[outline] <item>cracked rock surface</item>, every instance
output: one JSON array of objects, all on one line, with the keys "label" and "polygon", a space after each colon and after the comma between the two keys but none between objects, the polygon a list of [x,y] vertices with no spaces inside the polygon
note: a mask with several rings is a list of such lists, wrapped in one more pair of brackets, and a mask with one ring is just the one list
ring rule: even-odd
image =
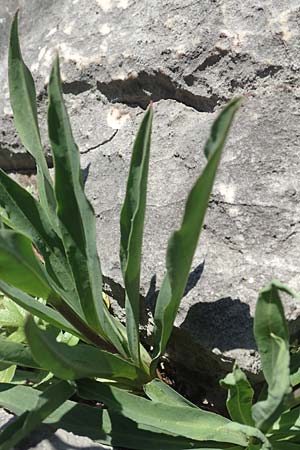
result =
[{"label": "cracked rock surface", "polygon": [[[45,87],[54,53],[58,49],[61,56],[65,98],[81,153],[87,192],[95,208],[97,218],[98,244],[103,270],[112,294],[122,302],[122,283],[118,258],[119,214],[124,195],[132,143],[144,109],[152,99],[155,111],[147,213],[143,257],[142,292],[148,305],[152,305],[163,275],[167,240],[172,230],[180,224],[186,195],[204,165],[202,150],[214,117],[231,97],[244,94],[246,100],[236,120],[226,146],[187,289],[176,320],[176,335],[169,347],[170,356],[183,371],[202,384],[205,392],[214,391],[218,380],[235,360],[256,380],[260,369],[252,330],[257,291],[275,277],[296,290],[300,289],[299,261],[300,235],[299,119],[300,113],[300,50],[299,46],[300,0],[254,0],[244,3],[233,0],[150,0],[72,0],[50,1],[1,0],[0,5],[0,26],[3,35],[7,36],[10,17],[18,5],[22,7],[20,29],[23,54],[36,79],[42,132],[46,152],[48,147],[45,126],[47,95]],[[14,131],[9,107],[5,62],[0,68],[1,93],[0,104],[0,166],[6,170],[33,170],[33,162],[23,151]],[[284,298],[292,334],[298,334],[300,305]],[[3,39],[0,44],[1,60],[6,61],[6,45]]]}]

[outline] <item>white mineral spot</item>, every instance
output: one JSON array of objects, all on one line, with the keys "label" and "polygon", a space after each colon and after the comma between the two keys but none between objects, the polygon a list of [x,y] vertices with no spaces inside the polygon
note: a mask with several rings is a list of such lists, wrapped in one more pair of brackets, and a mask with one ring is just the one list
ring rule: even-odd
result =
[{"label": "white mineral spot", "polygon": [[230,184],[220,183],[218,187],[219,189],[220,194],[223,196],[225,202],[228,203],[233,203],[235,198],[236,188],[234,185]]},{"label": "white mineral spot", "polygon": [[178,46],[175,50],[176,52],[176,56],[179,58],[183,56],[185,56],[186,52],[186,47],[182,44]]},{"label": "white mineral spot", "polygon": [[94,63],[100,63],[101,57],[98,53],[94,55],[86,56],[83,55],[77,50],[73,47],[69,46],[65,43],[61,43],[58,47],[60,56],[66,60],[69,61],[73,61],[77,63],[82,68]]},{"label": "white mineral spot", "polygon": [[45,54],[47,49],[47,47],[43,47],[39,52],[38,57],[38,61],[41,61]]},{"label": "white mineral spot", "polygon": [[68,24],[63,30],[64,33],[68,35],[71,35],[72,34],[74,22],[72,22]]},{"label": "white mineral spot", "polygon": [[169,29],[171,30],[174,26],[175,19],[173,18],[169,18],[164,22],[164,26]]},{"label": "white mineral spot", "polygon": [[13,112],[11,106],[4,106],[3,111],[5,115],[12,116],[13,114]]},{"label": "white mineral spot", "polygon": [[254,282],[254,278],[252,277],[251,276],[248,280],[249,284],[253,284]]},{"label": "white mineral spot", "polygon": [[106,35],[110,33],[111,29],[109,25],[110,24],[104,23],[106,24],[102,24],[100,27],[100,32],[102,35]]},{"label": "white mineral spot", "polygon": [[113,106],[108,113],[107,118],[107,122],[108,126],[116,130],[117,129],[121,129],[125,124],[129,118],[130,117],[129,113],[124,110],[114,107]]},{"label": "white mineral spot", "polygon": [[275,25],[276,31],[280,33],[283,41],[287,42],[291,38],[293,34],[290,29],[289,26],[289,18],[292,12],[292,10],[287,10],[273,18],[271,21],[271,25]]},{"label": "white mineral spot", "polygon": [[33,63],[30,67],[31,72],[33,72],[38,71],[39,67],[39,63],[38,62],[34,62],[36,63]]},{"label": "white mineral spot", "polygon": [[43,55],[43,64],[48,67],[50,67],[52,65],[54,57],[54,50],[51,48],[49,48]]},{"label": "white mineral spot", "polygon": [[100,46],[100,50],[102,54],[106,54],[108,50],[108,44],[106,40],[103,40],[103,41]]},{"label": "white mineral spot", "polygon": [[47,32],[46,38],[49,38],[50,37],[57,32],[57,27],[52,28],[48,33]]},{"label": "white mineral spot", "polygon": [[112,0],[96,0],[96,2],[101,8],[104,12],[106,12],[112,9]]},{"label": "white mineral spot", "polygon": [[128,8],[129,4],[129,0],[119,0],[118,3],[117,7],[119,8],[123,8],[124,9]]}]

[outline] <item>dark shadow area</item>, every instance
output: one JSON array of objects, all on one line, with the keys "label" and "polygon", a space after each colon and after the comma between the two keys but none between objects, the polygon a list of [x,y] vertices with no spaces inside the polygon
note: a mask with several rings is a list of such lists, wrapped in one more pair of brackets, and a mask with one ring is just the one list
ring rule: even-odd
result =
[{"label": "dark shadow area", "polygon": [[183,297],[184,297],[197,285],[200,280],[204,270],[205,264],[205,259],[202,263],[198,264],[192,272],[190,272],[189,276]]},{"label": "dark shadow area", "polygon": [[63,85],[63,93],[66,94],[72,94],[77,95],[86,91],[90,90],[93,86],[89,83],[87,81],[81,80],[75,80],[77,81],[69,82],[64,82]]},{"label": "dark shadow area", "polygon": [[159,71],[155,71],[151,74],[141,70],[136,77],[123,80],[116,79],[109,82],[97,82],[97,89],[111,102],[123,103],[133,107],[138,106],[145,110],[151,101],[156,102],[163,99],[170,99],[175,100],[200,112],[213,112],[221,99],[217,95],[213,94],[209,97],[194,94],[181,86],[180,84],[173,80],[167,75]]},{"label": "dark shadow area", "polygon": [[91,163],[89,163],[85,168],[81,169],[81,170],[82,177],[83,181],[84,186],[86,182],[89,175],[90,167],[91,167]]},{"label": "dark shadow area", "polygon": [[230,297],[226,297],[213,302],[200,302],[191,306],[184,321],[179,328],[188,330],[205,348],[217,348],[223,352],[237,348],[252,349],[256,348],[253,332],[253,319],[250,314],[249,306],[238,299],[233,299]]},{"label": "dark shadow area", "polygon": [[[183,296],[184,297],[197,285],[200,280],[203,273],[205,264],[205,260],[199,264],[190,272],[185,290]],[[157,297],[159,293],[159,288],[157,288],[157,279],[156,274],[152,276],[150,283],[149,288],[145,297],[145,303],[148,309],[154,313],[155,305]]]}]

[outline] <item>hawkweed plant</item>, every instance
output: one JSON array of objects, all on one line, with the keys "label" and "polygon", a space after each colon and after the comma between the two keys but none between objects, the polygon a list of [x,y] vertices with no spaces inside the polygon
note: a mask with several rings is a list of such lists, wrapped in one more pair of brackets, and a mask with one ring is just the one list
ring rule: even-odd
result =
[{"label": "hawkweed plant", "polygon": [[[190,448],[231,449],[293,449],[300,437],[297,429],[287,436],[286,431],[298,413],[298,395],[291,380],[288,333],[278,292],[284,287],[274,284],[258,300],[259,313],[255,323],[255,331],[267,383],[266,396],[252,407],[252,391],[243,373],[238,368],[221,383],[229,389],[228,407],[231,419],[199,409],[157,378],[158,363],[166,348],[180,302],[184,292],[225,141],[235,114],[241,104],[241,98],[233,99],[216,118],[204,150],[207,162],[188,195],[181,225],[170,237],[167,249],[165,274],[156,303],[154,315],[153,347],[149,352],[142,344],[139,333],[141,260],[153,109],[152,104],[148,107],[134,141],[125,197],[120,218],[120,262],[125,288],[126,326],[112,315],[102,297],[102,273],[96,246],[96,232],[94,211],[84,192],[78,148],[74,140],[63,98],[58,55],[52,67],[48,88],[48,131],[54,165],[54,182],[50,175],[43,150],[38,123],[35,86],[32,76],[21,55],[18,33],[18,17],[16,13],[11,28],[9,50],[9,90],[15,125],[23,146],[35,158],[37,170],[38,200],[0,169],[0,291],[29,315],[24,320],[22,340],[9,340],[0,336],[0,362],[4,368],[15,367],[6,380],[0,383],[0,404],[19,416],[0,433],[0,450],[10,449],[43,421],[55,427],[60,426],[103,443],[139,449],[186,449]],[[103,403],[107,409],[99,408],[99,402]],[[294,383],[299,381],[294,370]]]}]

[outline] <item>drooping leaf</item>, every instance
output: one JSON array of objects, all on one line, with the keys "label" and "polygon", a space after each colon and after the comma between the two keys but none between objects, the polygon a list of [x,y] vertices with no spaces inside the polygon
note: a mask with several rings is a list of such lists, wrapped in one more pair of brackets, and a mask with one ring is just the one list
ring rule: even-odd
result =
[{"label": "drooping leaf", "polygon": [[7,368],[3,370],[0,371],[0,383],[7,383],[11,382],[15,374],[16,369],[16,365],[12,365]]},{"label": "drooping leaf", "polygon": [[25,326],[25,333],[34,359],[40,364],[42,368],[48,370],[61,379],[72,380],[87,377],[98,377],[116,380],[134,385],[139,385],[148,380],[146,374],[132,364],[124,360],[118,356],[105,351],[100,350],[90,345],[81,344],[71,347],[65,344],[57,342],[55,330],[48,329],[42,332],[30,317]]},{"label": "drooping leaf", "polygon": [[47,322],[57,328],[70,332],[76,336],[81,337],[80,333],[59,313],[53,309],[27,294],[22,291],[15,288],[1,281],[0,282],[0,290],[3,292],[18,305],[35,316]]},{"label": "drooping leaf", "polygon": [[36,93],[33,78],[28,68],[25,64],[22,57],[19,41],[18,32],[18,13],[16,13],[11,26],[10,37],[8,67],[8,72],[10,99],[14,115],[14,122],[22,143],[26,149],[35,159],[37,166],[37,177],[39,194],[41,203],[47,214],[53,226],[57,229],[55,211],[56,205],[51,178],[42,146],[38,124],[36,97]]},{"label": "drooping leaf", "polygon": [[87,323],[105,339],[109,339],[122,355],[126,355],[126,346],[118,330],[115,326],[106,307],[101,299],[102,285],[102,273],[95,243],[96,237],[95,215],[92,207],[85,195],[84,191],[80,165],[79,151],[74,141],[69,120],[63,99],[62,92],[58,56],[52,68],[49,84],[49,91],[48,127],[55,167],[55,194],[57,202],[57,213],[65,250],[73,274],[80,300],[83,313]]},{"label": "drooping leaf", "polygon": [[16,419],[12,422],[8,424],[0,434],[0,446],[1,450],[10,450],[19,442],[23,439],[37,427],[54,411],[74,394],[75,390],[74,386],[69,383],[64,381],[60,381],[41,393],[34,407],[30,411],[26,411],[23,413]]},{"label": "drooping leaf", "polygon": [[5,282],[34,296],[47,299],[51,291],[44,273],[43,268],[35,257],[30,240],[23,235],[10,230],[0,230],[0,279]]},{"label": "drooping leaf", "polygon": [[170,407],[170,405],[151,401],[131,394],[123,390],[91,380],[77,380],[78,393],[80,397],[89,400],[93,398],[104,403],[110,411],[121,414],[134,421],[136,421],[138,426],[141,424],[153,427],[168,433],[175,433],[180,436],[199,441],[210,441],[235,444],[242,446],[247,446],[251,437],[257,438],[259,442],[267,442],[265,436],[257,429],[231,421],[219,415],[196,408],[187,406],[174,406]]},{"label": "drooping leaf", "polygon": [[283,308],[279,294],[280,291],[291,294],[287,287],[274,280],[271,284],[260,292],[256,308],[254,323],[254,332],[257,345],[260,354],[263,372],[268,386],[268,392],[267,399],[257,402],[252,408],[252,415],[256,425],[260,429],[264,432],[268,430],[286,408],[285,401],[291,392],[290,381],[290,373],[289,366],[290,362],[289,347],[289,334]]},{"label": "drooping leaf", "polygon": [[155,379],[145,385],[144,386],[144,390],[146,394],[152,401],[166,404],[167,405],[184,406],[188,406],[192,407],[197,408],[193,403],[186,399],[165,383],[157,379]]},{"label": "drooping leaf", "polygon": [[[78,404],[68,400],[46,418],[45,423],[55,428],[62,428],[77,435],[85,436],[99,443],[119,447],[123,447],[141,450],[186,450],[191,449],[198,450],[199,442],[173,435],[166,434],[157,429],[140,425],[138,429],[135,422],[120,415],[83,404]],[[27,386],[16,386],[5,384],[0,384],[0,405],[12,412],[19,415],[33,408],[42,392]],[[224,446],[217,444],[217,449],[213,443],[205,445],[211,450],[218,450]],[[241,450],[241,447],[234,446],[229,448],[226,444],[227,450]],[[205,450],[204,443],[201,443],[201,450]]]},{"label": "drooping leaf", "polygon": [[240,423],[252,426],[255,425],[251,413],[254,392],[245,374],[241,369],[236,366],[233,370],[233,372],[228,374],[221,382],[221,386],[225,387],[228,391],[227,401],[226,403],[228,411],[232,420]]},{"label": "drooping leaf", "polygon": [[40,366],[33,358],[29,347],[23,344],[9,341],[5,339],[0,338],[0,362],[5,364],[14,365],[18,365],[24,367],[35,368],[39,369]]},{"label": "drooping leaf", "polygon": [[120,258],[124,281],[126,296],[125,302],[126,316],[126,327],[130,351],[133,361],[138,365],[140,360],[139,349],[140,291],[140,278],[143,234],[146,200],[150,147],[151,130],[153,113],[151,105],[144,117],[138,132],[134,143],[130,166],[125,198],[121,213],[120,222],[120,230],[121,234],[120,247]]},{"label": "drooping leaf", "polygon": [[220,160],[223,147],[234,116],[241,103],[241,99],[239,98],[230,102],[216,120],[213,125],[210,136],[205,147],[205,153],[208,159],[207,163],[202,173],[197,180],[188,196],[183,219],[180,229],[174,232],[169,240],[166,259],[166,273],[158,296],[155,310],[154,351],[154,365],[164,350],[171,333],[173,325],[179,305],[185,289],[194,254],[202,227],[210,195]]},{"label": "drooping leaf", "polygon": [[44,259],[48,282],[52,289],[56,291],[72,309],[80,315],[82,314],[77,292],[70,271],[62,243],[58,235],[54,232],[50,223],[44,211],[34,197],[5,173],[4,171],[0,169],[0,204],[5,210],[14,226],[15,231],[22,233],[30,239],[38,251]]}]

